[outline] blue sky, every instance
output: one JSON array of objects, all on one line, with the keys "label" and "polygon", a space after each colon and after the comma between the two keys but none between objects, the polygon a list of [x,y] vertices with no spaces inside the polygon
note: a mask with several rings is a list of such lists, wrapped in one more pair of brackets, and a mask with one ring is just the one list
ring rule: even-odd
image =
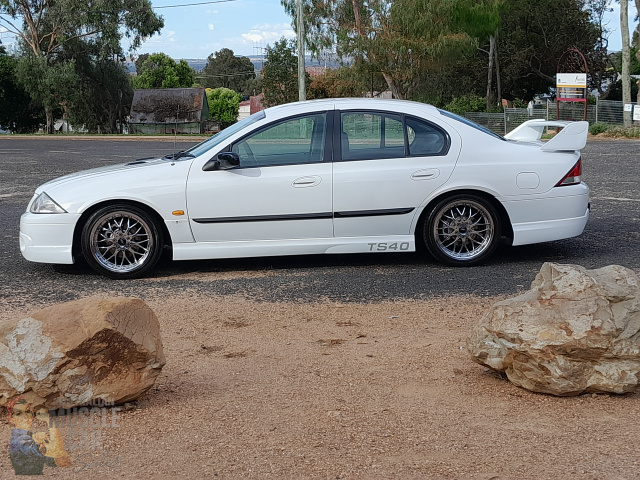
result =
[{"label": "blue sky", "polygon": [[[254,55],[259,53],[261,48],[271,45],[283,36],[293,38],[294,32],[291,26],[291,19],[285,12],[279,0],[217,0],[217,3],[169,8],[157,8],[156,12],[165,18],[165,26],[159,35],[155,35],[144,43],[136,53],[164,52],[174,58],[204,58],[222,48],[230,48],[238,55]],[[621,41],[619,23],[619,4],[612,0],[611,7],[615,10],[607,15],[606,21],[609,31],[609,51],[621,50]],[[160,7],[204,2],[207,0],[152,0],[153,7]],[[631,32],[635,26],[636,9],[633,2],[629,2]],[[0,29],[0,38],[4,44],[11,44],[12,37]],[[125,49],[129,46],[123,43]]]},{"label": "blue sky", "polygon": [[[205,58],[212,53],[224,48],[229,48],[239,55],[253,55],[261,53],[259,49],[273,44],[283,36],[293,38],[295,34],[291,25],[291,19],[285,12],[279,0],[237,0],[233,1],[174,8],[159,8],[155,11],[164,17],[165,25],[161,33],[146,41],[137,53],[151,53],[161,51],[175,58]],[[151,0],[154,7],[179,4],[198,3],[205,0]]]}]

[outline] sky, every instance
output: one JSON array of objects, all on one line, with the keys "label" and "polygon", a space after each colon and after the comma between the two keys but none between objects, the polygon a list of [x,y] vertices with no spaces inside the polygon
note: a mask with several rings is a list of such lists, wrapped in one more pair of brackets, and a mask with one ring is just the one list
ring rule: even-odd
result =
[{"label": "sky", "polygon": [[[205,58],[223,48],[229,48],[237,55],[259,55],[267,45],[272,45],[282,37],[295,38],[295,33],[291,25],[291,19],[285,12],[279,0],[245,0],[223,1],[216,3],[173,8],[156,8],[156,12],[164,17],[165,25],[160,34],[146,41],[137,53],[163,52],[174,58]],[[152,0],[153,7],[159,7],[169,5],[199,3],[207,0]]]},{"label": "sky", "polygon": [[[295,34],[291,25],[291,19],[285,12],[279,0],[181,0],[151,0],[156,12],[164,17],[165,25],[161,32],[148,39],[135,54],[162,52],[176,59],[203,59],[223,48],[229,48],[237,55],[258,55],[266,45],[272,45],[282,37],[294,38]],[[621,47],[621,40],[619,24],[619,4],[612,0],[611,5],[612,11],[606,15],[605,23],[609,31],[609,51],[619,51]],[[635,28],[636,9],[634,2],[629,2],[630,32]],[[0,29],[0,39],[5,44],[9,44],[12,38]],[[161,7],[186,4],[199,4],[172,8]],[[127,51],[128,45],[124,40],[123,46]]]}]

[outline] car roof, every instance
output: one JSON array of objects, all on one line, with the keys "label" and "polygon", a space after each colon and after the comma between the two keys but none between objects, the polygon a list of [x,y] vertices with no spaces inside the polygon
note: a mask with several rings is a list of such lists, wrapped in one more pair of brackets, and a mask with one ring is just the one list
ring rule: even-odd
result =
[{"label": "car roof", "polygon": [[438,113],[438,109],[429,104],[405,100],[372,98],[333,98],[329,99],[324,99],[310,100],[299,102],[294,102],[271,107],[265,110],[265,113],[270,113],[279,114],[291,109],[296,110],[303,106],[313,110],[325,108],[330,109],[359,109],[382,110],[403,111],[408,113],[417,109],[423,110],[433,115]]}]

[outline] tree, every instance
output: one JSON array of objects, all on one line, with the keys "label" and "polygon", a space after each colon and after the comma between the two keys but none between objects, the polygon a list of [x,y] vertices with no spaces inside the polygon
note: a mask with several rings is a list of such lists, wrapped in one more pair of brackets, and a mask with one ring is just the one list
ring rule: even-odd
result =
[{"label": "tree", "polygon": [[150,54],[146,53],[138,56],[135,60],[136,75],[141,74],[142,72],[142,66],[145,61],[149,58]]},{"label": "tree", "polygon": [[207,101],[208,101],[210,116],[215,119],[221,122],[223,128],[235,122],[238,116],[239,110],[239,104],[241,100],[241,95],[233,90],[222,87],[214,89],[206,89]]},{"label": "tree", "polygon": [[372,90],[378,91],[386,89],[386,83],[379,73],[377,74],[369,75],[364,72],[358,71],[355,66],[348,67],[344,66],[337,69],[328,69],[320,76],[316,77],[312,77],[307,90],[307,99],[353,97],[360,97],[364,96],[365,92]]},{"label": "tree", "polygon": [[[21,78],[28,93],[41,102],[45,110],[48,133],[53,131],[53,108],[62,100],[64,87],[60,90],[54,90],[70,80],[69,73],[74,68],[67,59],[68,65],[60,65],[64,61],[59,58],[66,44],[76,40],[97,46],[102,56],[114,55],[122,56],[120,42],[123,35],[129,38],[131,50],[139,47],[142,41],[160,30],[164,25],[163,19],[155,14],[149,0],[98,0],[94,2],[86,2],[79,0],[0,0],[0,6],[4,11],[0,19],[0,25],[19,37],[21,43],[23,56],[34,59],[24,59]],[[32,72],[25,71],[25,68],[35,68]],[[53,78],[58,74],[63,76],[59,79]]]},{"label": "tree", "polygon": [[188,88],[193,86],[195,81],[195,73],[185,60],[181,60],[177,63],[170,57],[163,53],[153,53],[143,62],[141,70],[133,81],[134,88],[143,89],[172,88]]},{"label": "tree", "polygon": [[264,96],[264,103],[267,107],[291,102],[298,101],[298,90],[297,73],[298,61],[295,52],[295,43],[283,37],[280,41],[276,42],[273,47],[267,45],[267,51],[262,71],[262,84]]},{"label": "tree", "polygon": [[251,81],[256,78],[255,69],[251,61],[248,57],[240,56],[242,57],[235,56],[233,51],[227,48],[224,48],[213,54],[209,55],[207,63],[200,76],[202,85],[208,88],[213,88],[224,87],[235,91],[244,95],[251,95]]},{"label": "tree", "polygon": [[[398,98],[408,98],[417,85],[417,79],[422,71],[437,69],[453,61],[462,55],[474,53],[477,37],[487,37],[494,32],[498,24],[498,15],[495,0],[372,0],[365,3],[361,0],[327,0],[320,2],[305,0],[305,17],[309,22],[305,29],[310,50],[316,54],[323,48],[335,48],[341,58],[351,58],[357,63],[366,64],[370,71],[381,72],[394,96]],[[295,11],[295,0],[280,0],[287,12],[294,17]]]},{"label": "tree", "polygon": [[36,129],[44,120],[44,111],[32,107],[31,100],[29,96],[19,83],[16,77],[17,60],[15,57],[8,55],[2,46],[0,46],[0,127],[11,131],[15,133],[24,133],[31,132]]}]

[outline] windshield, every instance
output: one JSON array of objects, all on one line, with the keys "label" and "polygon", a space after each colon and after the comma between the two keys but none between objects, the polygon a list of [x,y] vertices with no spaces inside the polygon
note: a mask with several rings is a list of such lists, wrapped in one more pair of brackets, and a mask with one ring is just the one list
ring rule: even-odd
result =
[{"label": "windshield", "polygon": [[230,126],[202,142],[187,150],[182,156],[188,155],[186,156],[200,156],[223,142],[236,133],[248,126],[266,117],[264,111],[260,111]]},{"label": "windshield", "polygon": [[438,109],[441,114],[445,116],[453,119],[465,124],[466,125],[481,131],[485,133],[501,140],[505,140],[503,137],[493,132],[487,128],[483,126],[477,124],[464,117],[460,116],[444,110]]}]

